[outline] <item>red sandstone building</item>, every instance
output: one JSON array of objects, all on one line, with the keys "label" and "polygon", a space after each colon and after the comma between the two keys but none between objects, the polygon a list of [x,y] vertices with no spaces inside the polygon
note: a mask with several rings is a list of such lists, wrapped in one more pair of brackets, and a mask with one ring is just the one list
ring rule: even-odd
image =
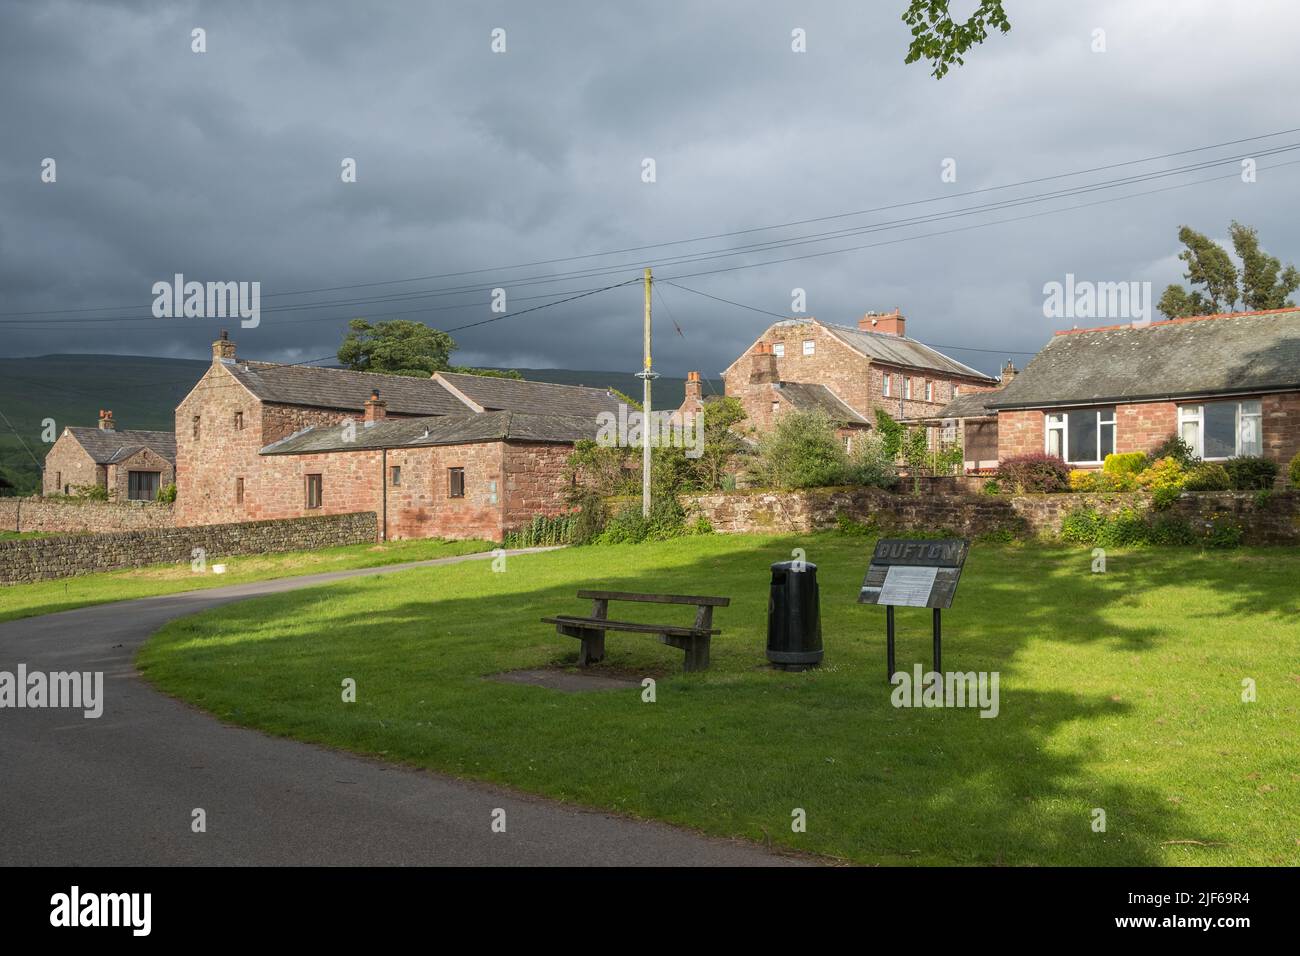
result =
[{"label": "red sandstone building", "polygon": [[111,500],[155,500],[160,490],[175,482],[175,436],[169,432],[142,430],[116,430],[112,411],[100,410],[98,428],[66,427],[46,455],[42,481],[42,495],[71,494],[94,487],[104,488]]},{"label": "red sandstone building", "polygon": [[595,437],[600,412],[617,412],[619,401],[607,390],[440,372],[429,379],[244,361],[224,335],[213,346],[213,364],[176,409],[177,524],[188,525],[375,511],[383,538],[432,537],[502,539],[505,532],[524,526],[537,514],[555,515],[565,509],[565,466],[575,440]]},{"label": "red sandstone building", "polygon": [[[934,417],[957,396],[997,388],[1000,382],[906,335],[906,320],[897,310],[886,314],[868,313],[853,327],[824,323],[813,318],[784,320],[771,325],[755,343],[723,372],[725,394],[739,399],[748,417],[747,425],[766,432],[784,409],[822,409],[839,425],[841,435],[850,443],[853,433],[874,427],[875,411],[880,408],[898,420],[923,420]],[[692,403],[692,381],[688,382],[686,411]],[[698,399],[698,375],[692,373]]]},{"label": "red sandstone building", "polygon": [[1285,466],[1300,449],[1300,309],[1174,319],[1139,327],[1128,325],[1060,332],[988,406],[997,414],[999,459],[1036,452],[1060,456],[1076,468],[1099,468],[1107,454],[1152,450],[1172,434],[1183,436],[1197,456],[1212,461],[1241,456],[1265,456]]}]

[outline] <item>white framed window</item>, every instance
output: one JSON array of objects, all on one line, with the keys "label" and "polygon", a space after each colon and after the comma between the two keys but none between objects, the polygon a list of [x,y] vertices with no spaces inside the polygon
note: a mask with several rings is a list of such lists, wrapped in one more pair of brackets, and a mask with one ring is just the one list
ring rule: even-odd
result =
[{"label": "white framed window", "polygon": [[773,354],[777,357],[784,357],[785,351],[784,343],[776,343],[772,346]]},{"label": "white framed window", "polygon": [[777,400],[773,400],[771,404],[772,415],[774,416],[779,412],[780,402]]},{"label": "white framed window", "polygon": [[808,356],[814,355],[815,351],[815,340],[811,339],[803,340],[802,347],[803,355]]},{"label": "white framed window", "polygon": [[1115,407],[1083,409],[1047,414],[1045,424],[1045,452],[1073,464],[1101,464],[1107,455],[1114,453],[1116,428]]},{"label": "white framed window", "polygon": [[925,400],[928,402],[934,402],[934,381],[925,381]]},{"label": "white framed window", "polygon": [[910,400],[912,397],[912,380],[910,376],[904,376],[904,396],[905,400]]},{"label": "white framed window", "polygon": [[882,397],[891,397],[892,391],[892,382],[893,378],[892,374],[887,373],[882,376]]},{"label": "white framed window", "polygon": [[1262,407],[1258,400],[1246,401],[1225,401],[1179,406],[1178,413],[1179,434],[1190,447],[1196,456],[1208,460],[1220,460],[1241,456],[1257,456],[1262,454]]}]

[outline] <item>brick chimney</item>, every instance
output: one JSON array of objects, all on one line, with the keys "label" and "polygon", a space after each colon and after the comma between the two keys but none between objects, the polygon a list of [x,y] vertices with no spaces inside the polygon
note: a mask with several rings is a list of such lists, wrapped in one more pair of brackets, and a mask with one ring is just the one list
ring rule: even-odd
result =
[{"label": "brick chimney", "polygon": [[110,410],[99,410],[99,420],[98,425],[99,429],[109,431],[115,431],[115,425],[113,417],[113,412]]},{"label": "brick chimney", "polygon": [[685,403],[698,403],[702,401],[702,383],[699,371],[689,371],[685,386]]},{"label": "brick chimney", "polygon": [[776,357],[770,346],[760,341],[751,354],[751,369],[749,379],[749,384],[778,383],[780,379],[777,369]]},{"label": "brick chimney", "polygon": [[1018,375],[1018,370],[1012,361],[1009,358],[1002,370],[1000,379],[1003,386],[1008,384]]},{"label": "brick chimney", "polygon": [[882,333],[905,338],[905,319],[897,308],[890,313],[867,312],[859,321],[858,326],[861,331]]},{"label": "brick chimney", "polygon": [[383,420],[386,416],[386,401],[381,400],[379,396],[379,390],[373,390],[369,399],[364,403],[365,407],[365,421],[367,425]]},{"label": "brick chimney", "polygon": [[228,335],[228,331],[223,329],[218,340],[212,343],[213,364],[226,360],[233,362],[236,357],[236,350],[235,343],[229,340]]}]

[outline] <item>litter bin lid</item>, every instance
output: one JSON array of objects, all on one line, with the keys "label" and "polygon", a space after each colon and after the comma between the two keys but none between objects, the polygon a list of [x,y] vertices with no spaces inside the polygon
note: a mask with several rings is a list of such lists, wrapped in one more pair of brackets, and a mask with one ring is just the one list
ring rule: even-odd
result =
[{"label": "litter bin lid", "polygon": [[769,569],[773,571],[782,570],[794,573],[803,573],[807,571],[816,571],[817,567],[814,563],[805,561],[800,563],[800,567],[796,568],[795,565],[799,562],[791,561],[774,562]]}]

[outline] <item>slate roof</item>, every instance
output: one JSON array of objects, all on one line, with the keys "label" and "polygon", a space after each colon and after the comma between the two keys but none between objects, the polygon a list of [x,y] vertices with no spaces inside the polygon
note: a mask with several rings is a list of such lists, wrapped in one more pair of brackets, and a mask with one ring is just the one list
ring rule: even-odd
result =
[{"label": "slate roof", "polygon": [[489,411],[501,410],[525,413],[545,413],[554,415],[594,419],[599,413],[608,411],[617,414],[621,400],[606,389],[538,382],[461,373],[441,372],[436,375],[478,405]]},{"label": "slate roof", "polygon": [[598,427],[594,418],[530,414],[504,411],[480,413],[464,410],[456,415],[381,420],[368,427],[360,423],[356,424],[354,441],[344,441],[346,425],[317,426],[304,430],[263,448],[261,455],[295,454],[372,449],[418,447],[512,440],[548,443],[570,443],[584,438],[595,439]]},{"label": "slate roof", "polygon": [[1002,389],[997,389],[989,391],[968,393],[958,396],[932,417],[939,419],[961,419],[985,417],[990,417],[996,414],[989,404],[994,401],[1001,395]]},{"label": "slate roof", "polygon": [[1057,334],[992,402],[993,409],[1040,408],[1068,405],[1169,400],[1300,388],[1300,309],[1168,320],[1137,329],[1129,325]]},{"label": "slate roof", "polygon": [[836,423],[870,424],[867,419],[842,401],[825,385],[808,383],[788,382],[779,382],[779,394],[799,410],[823,409]]},{"label": "slate roof", "polygon": [[379,390],[381,399],[387,403],[387,413],[401,415],[457,415],[467,412],[467,406],[433,379],[346,370],[240,361],[226,364],[227,370],[259,399],[270,403],[359,411],[375,389]]},{"label": "slate roof", "polygon": [[67,429],[97,464],[108,464],[120,461],[135,453],[142,447],[150,448],[173,464],[176,458],[176,445],[174,432],[142,430],[112,430],[89,427],[71,426]]},{"label": "slate roof", "polygon": [[852,348],[876,361],[892,365],[964,376],[990,382],[997,381],[987,375],[957,361],[929,346],[908,337],[876,332],[868,332],[855,328],[826,323],[822,323],[829,333]]}]

